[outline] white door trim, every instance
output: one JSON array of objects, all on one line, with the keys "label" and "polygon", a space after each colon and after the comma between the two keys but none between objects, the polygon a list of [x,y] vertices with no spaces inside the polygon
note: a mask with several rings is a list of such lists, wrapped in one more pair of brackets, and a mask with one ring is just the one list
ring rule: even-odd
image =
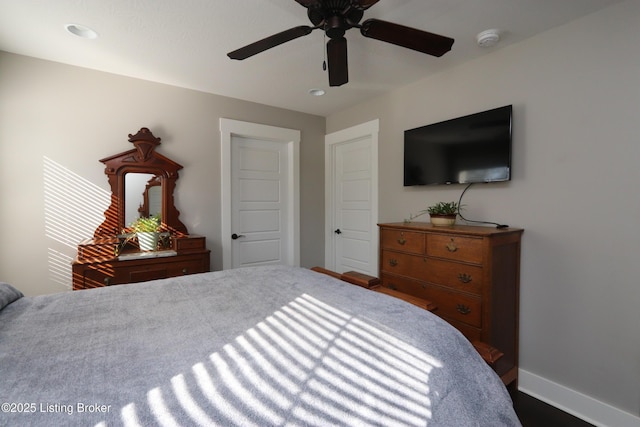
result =
[{"label": "white door trim", "polygon": [[372,247],[370,264],[375,271],[369,274],[378,275],[378,251],[379,247],[378,230],[378,142],[379,120],[375,119],[371,121],[329,134],[325,136],[325,267],[329,269],[334,268],[334,242],[335,236],[333,226],[335,221],[334,190],[335,165],[333,163],[333,151],[336,145],[364,138],[371,138],[371,198],[371,213]]},{"label": "white door trim", "polygon": [[232,135],[255,139],[281,142],[287,144],[288,154],[291,160],[289,164],[289,192],[288,197],[290,201],[286,223],[288,230],[290,253],[284,257],[290,265],[296,266],[300,265],[300,241],[299,176],[299,154],[300,132],[301,131],[223,118],[220,118],[221,148],[221,238],[223,269],[228,269],[232,267],[231,236],[231,146]]}]

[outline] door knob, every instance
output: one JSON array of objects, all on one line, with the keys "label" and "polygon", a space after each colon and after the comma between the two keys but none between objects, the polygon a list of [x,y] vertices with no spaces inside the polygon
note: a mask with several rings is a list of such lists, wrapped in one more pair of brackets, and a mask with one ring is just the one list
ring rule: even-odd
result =
[{"label": "door knob", "polygon": [[342,232],[339,228],[335,230],[334,233],[340,235],[338,234],[342,234]]},{"label": "door knob", "polygon": [[233,240],[237,240],[238,238],[245,237],[244,235],[239,235],[235,233],[234,232],[231,236],[231,237]]}]

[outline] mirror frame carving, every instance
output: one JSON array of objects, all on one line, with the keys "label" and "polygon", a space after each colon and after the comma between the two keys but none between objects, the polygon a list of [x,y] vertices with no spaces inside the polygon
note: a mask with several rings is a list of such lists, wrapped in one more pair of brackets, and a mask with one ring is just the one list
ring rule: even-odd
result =
[{"label": "mirror frame carving", "polygon": [[173,234],[188,234],[187,228],[179,219],[180,212],[175,208],[173,195],[177,179],[179,178],[178,171],[184,167],[157,152],[154,150],[160,144],[161,138],[156,138],[148,128],[143,127],[135,135],[129,134],[129,142],[133,143],[136,148],[99,160],[106,165],[105,170],[111,190],[111,204],[105,212],[105,221],[94,231],[94,237],[114,236],[120,234],[125,227],[125,174],[130,173],[144,173],[156,175],[161,183],[162,193],[162,224],[165,229]]}]

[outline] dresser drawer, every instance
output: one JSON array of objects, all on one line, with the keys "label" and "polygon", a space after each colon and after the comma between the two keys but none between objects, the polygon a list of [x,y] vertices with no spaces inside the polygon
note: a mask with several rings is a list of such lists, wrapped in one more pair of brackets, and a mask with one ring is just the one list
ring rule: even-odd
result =
[{"label": "dresser drawer", "polygon": [[463,237],[449,235],[431,234],[427,236],[426,248],[426,252],[428,256],[438,257],[479,264],[483,263],[482,246],[483,238]]},{"label": "dresser drawer", "polygon": [[168,268],[169,277],[174,277],[191,274],[200,273],[208,271],[208,268],[204,264],[203,260],[195,258],[197,259],[186,259],[182,262],[176,263],[171,264]]},{"label": "dresser drawer", "polygon": [[381,248],[401,251],[419,254],[424,254],[425,246],[425,237],[424,233],[389,229],[381,229]]},{"label": "dresser drawer", "polygon": [[94,269],[96,268],[73,268],[74,283],[73,290],[84,289],[91,289],[115,284],[114,270],[110,268]]},{"label": "dresser drawer", "polygon": [[461,332],[468,340],[472,342],[477,341],[482,341],[482,331],[480,328],[474,327],[462,322],[457,321],[453,319],[443,316],[444,321],[445,320]]},{"label": "dresser drawer", "polygon": [[467,295],[434,286],[428,286],[426,292],[425,298],[431,301],[436,307],[434,313],[442,317],[456,320],[472,326],[482,328],[481,315],[481,300],[471,295]]},{"label": "dresser drawer", "polygon": [[479,295],[481,295],[482,287],[483,267],[466,264],[429,258],[427,260],[428,268],[425,276],[421,276],[420,279],[431,283],[440,285]]},{"label": "dresser drawer", "polygon": [[382,272],[388,272],[405,276],[420,278],[425,277],[428,264],[427,260],[424,256],[412,255],[391,251],[383,250],[382,252],[380,268]]},{"label": "dresser drawer", "polygon": [[404,277],[397,276],[389,274],[383,274],[381,278],[381,285],[386,288],[421,298],[426,298],[427,293],[426,289],[427,285],[416,280]]}]

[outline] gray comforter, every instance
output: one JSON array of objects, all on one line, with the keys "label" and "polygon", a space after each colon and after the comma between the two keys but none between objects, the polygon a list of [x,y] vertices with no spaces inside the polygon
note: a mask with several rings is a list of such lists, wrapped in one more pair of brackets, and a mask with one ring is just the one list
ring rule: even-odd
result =
[{"label": "gray comforter", "polygon": [[237,426],[299,425],[520,426],[505,387],[462,335],[433,314],[391,297],[360,288],[305,269],[285,267],[259,267],[186,276],[178,278],[42,296],[21,298],[8,285],[0,285],[0,373],[0,426],[109,425],[144,426],[209,425]]}]

